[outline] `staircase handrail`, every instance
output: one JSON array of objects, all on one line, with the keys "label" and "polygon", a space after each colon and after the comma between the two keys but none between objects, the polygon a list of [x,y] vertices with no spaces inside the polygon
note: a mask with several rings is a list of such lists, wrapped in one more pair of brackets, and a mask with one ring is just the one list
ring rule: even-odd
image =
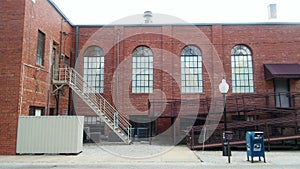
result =
[{"label": "staircase handrail", "polygon": [[[111,129],[115,131],[119,130],[121,132],[125,135],[127,135],[127,139],[126,142],[130,142],[131,140],[130,135],[131,137],[130,130],[132,127],[127,118],[122,114],[118,112],[116,108],[109,103],[101,94],[91,87],[88,84],[80,74],[74,69],[69,67],[64,67],[66,68],[59,68],[55,70],[53,79],[59,82],[64,82],[70,86],[75,92],[83,97],[82,99],[90,106],[92,110],[100,116],[103,115],[114,125],[107,124]],[[79,89],[80,93],[77,93]]]}]

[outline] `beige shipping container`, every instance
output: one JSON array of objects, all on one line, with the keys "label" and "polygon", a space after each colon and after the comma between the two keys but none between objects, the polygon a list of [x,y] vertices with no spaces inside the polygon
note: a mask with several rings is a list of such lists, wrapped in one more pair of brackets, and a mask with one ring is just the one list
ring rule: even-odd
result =
[{"label": "beige shipping container", "polygon": [[84,117],[82,116],[25,116],[20,116],[18,123],[17,142],[17,146],[16,153],[19,154],[65,154],[77,154],[83,151],[83,129]]}]

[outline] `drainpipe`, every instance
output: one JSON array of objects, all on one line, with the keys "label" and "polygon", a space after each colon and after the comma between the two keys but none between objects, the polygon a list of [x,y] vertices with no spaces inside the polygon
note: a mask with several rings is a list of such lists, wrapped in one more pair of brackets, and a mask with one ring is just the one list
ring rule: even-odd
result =
[{"label": "drainpipe", "polygon": [[46,99],[46,108],[45,115],[50,115],[50,106],[51,96],[52,88],[53,84],[52,86],[53,70],[53,64],[54,66],[53,59],[53,38],[51,35],[50,39],[49,52],[50,50],[48,60],[49,60],[48,67],[48,73],[49,71],[47,78],[48,87]]},{"label": "drainpipe", "polygon": [[79,53],[79,26],[76,26],[76,33],[75,37],[76,35],[75,44],[75,63],[74,67],[77,71],[77,61]]},{"label": "drainpipe", "polygon": [[119,63],[120,47],[120,43],[119,45],[120,37],[120,29],[117,29],[117,57],[116,61],[117,59],[116,68],[116,87],[115,102],[115,106],[117,111],[115,112],[114,113],[114,123],[115,129],[118,128],[119,121],[118,116],[118,69]]},{"label": "drainpipe", "polygon": [[[75,58],[74,63],[75,61],[74,66],[75,70],[78,70],[78,66],[77,62],[79,54],[79,26],[76,26],[75,31],[76,31],[75,34]],[[76,108],[76,103],[77,99],[76,94],[75,96],[72,92],[73,104],[72,103],[73,107],[73,115],[77,115]]]},{"label": "drainpipe", "polygon": [[[71,104],[72,99],[71,101],[72,96],[71,98],[72,94],[72,91],[70,87],[69,87],[68,102],[68,114],[69,116],[74,114],[72,112],[74,112],[73,105],[71,105],[72,103]],[[71,49],[70,52],[70,56],[69,67],[73,67],[73,63],[72,65],[73,61],[73,53]],[[71,110],[72,108],[72,111]]]},{"label": "drainpipe", "polygon": [[119,74],[118,69],[119,64],[120,50],[120,29],[118,29],[117,32],[117,57],[116,72],[116,94],[115,98],[116,102],[116,108],[118,111],[118,87],[119,79],[118,79],[119,77],[118,72]]},{"label": "drainpipe", "polygon": [[24,64],[22,64],[21,71],[22,76],[21,83],[21,88],[20,101],[20,105],[19,114],[22,115],[22,110],[23,100],[24,86]]},{"label": "drainpipe", "polygon": [[[62,17],[61,21],[61,25],[60,36],[60,45],[59,58],[59,64],[60,64],[61,63],[62,51],[62,43],[63,29],[63,23],[64,21]],[[58,66],[59,69],[59,65],[56,65]]]},{"label": "drainpipe", "polygon": [[[56,68],[59,68],[60,62],[61,64],[62,49],[62,41],[63,31],[62,33],[63,29],[63,24],[64,20],[62,17],[61,21],[61,25],[60,36],[60,44],[59,59],[58,57],[59,61],[57,66],[56,64]],[[57,89],[56,100],[56,114],[59,115],[60,103],[60,91],[62,89],[59,89],[58,91]]]}]

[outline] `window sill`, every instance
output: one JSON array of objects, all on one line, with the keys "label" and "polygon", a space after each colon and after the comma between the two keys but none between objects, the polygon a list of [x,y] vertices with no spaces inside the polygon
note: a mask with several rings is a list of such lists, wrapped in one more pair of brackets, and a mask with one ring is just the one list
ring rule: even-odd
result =
[{"label": "window sill", "polygon": [[45,69],[45,66],[43,65],[35,64],[35,67],[43,69]]}]

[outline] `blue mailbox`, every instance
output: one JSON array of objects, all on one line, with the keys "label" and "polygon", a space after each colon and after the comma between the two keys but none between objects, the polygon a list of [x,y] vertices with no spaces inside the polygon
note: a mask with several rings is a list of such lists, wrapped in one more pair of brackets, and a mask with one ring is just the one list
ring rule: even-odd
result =
[{"label": "blue mailbox", "polygon": [[264,133],[262,132],[248,132],[246,133],[246,137],[247,155],[247,159],[249,162],[249,156],[251,157],[251,161],[253,164],[253,157],[259,157],[259,161],[261,161],[261,157],[263,157],[264,158],[264,162],[266,162],[265,157],[264,144]]}]

